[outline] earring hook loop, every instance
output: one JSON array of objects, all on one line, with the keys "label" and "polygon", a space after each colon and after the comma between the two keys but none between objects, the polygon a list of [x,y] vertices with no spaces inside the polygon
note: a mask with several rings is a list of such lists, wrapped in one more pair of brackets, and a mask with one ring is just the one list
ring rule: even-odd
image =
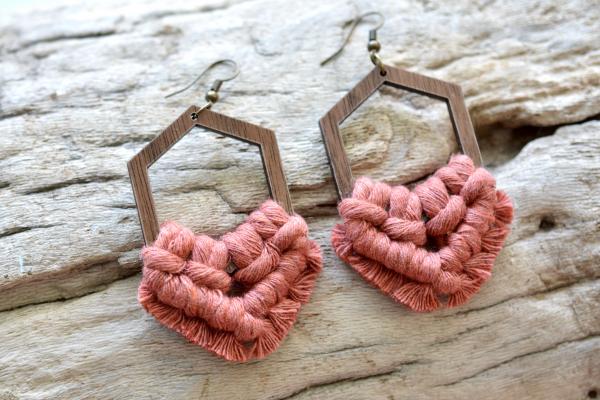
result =
[{"label": "earring hook loop", "polygon": [[[341,45],[334,53],[322,61],[319,65],[323,66],[337,58],[343,51],[350,41],[355,31],[359,25],[371,16],[377,16],[379,20],[375,27],[370,30],[369,33],[370,42],[374,40],[376,41],[376,34],[378,30],[382,28],[385,22],[385,18],[381,12],[375,11],[368,11],[356,17],[350,21],[350,28]],[[373,59],[373,55],[371,55],[371,60],[383,70],[383,65],[378,55],[376,56],[379,61],[377,64]]]},{"label": "earring hook loop", "polygon": [[231,75],[224,78],[216,79],[206,95],[206,99],[209,103],[203,108],[208,108],[218,100],[218,92],[223,82],[234,80],[239,75],[240,71],[238,64],[233,59],[222,59],[212,63],[207,67],[189,84],[183,88],[164,96],[167,98],[177,95],[191,88],[209,72],[220,65],[228,65],[234,69]]}]

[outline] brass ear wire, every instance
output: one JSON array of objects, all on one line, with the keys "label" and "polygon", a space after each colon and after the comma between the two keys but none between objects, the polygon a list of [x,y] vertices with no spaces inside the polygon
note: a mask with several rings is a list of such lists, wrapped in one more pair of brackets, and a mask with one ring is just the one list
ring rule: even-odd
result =
[{"label": "brass ear wire", "polygon": [[372,28],[369,32],[369,39],[367,47],[372,62],[381,69],[383,75],[385,72],[384,65],[378,53],[381,48],[381,44],[377,39],[377,31],[385,24],[385,17],[379,12],[375,11],[371,11],[362,14],[350,21],[350,28],[339,49],[337,50],[331,55],[320,63],[321,67],[337,58],[348,44],[350,41],[354,32],[360,23],[364,21],[371,16],[378,16],[379,21],[375,28]]},{"label": "brass ear wire", "polygon": [[200,79],[210,71],[220,65],[229,64],[233,69],[233,73],[229,76],[225,78],[216,79],[206,94],[204,99],[208,102],[198,110],[192,117],[193,119],[197,119],[198,117],[197,113],[210,107],[219,100],[219,96],[218,92],[224,82],[235,79],[239,75],[240,71],[237,63],[230,59],[223,59],[214,62],[207,67],[189,84],[183,88],[164,96],[167,98],[177,95],[187,90],[197,83]]}]

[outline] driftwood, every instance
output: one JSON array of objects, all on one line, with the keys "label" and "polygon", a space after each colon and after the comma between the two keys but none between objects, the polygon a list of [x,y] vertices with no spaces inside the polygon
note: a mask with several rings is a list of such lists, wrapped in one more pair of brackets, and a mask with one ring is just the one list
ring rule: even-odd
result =
[{"label": "driftwood", "polygon": [[[497,260],[493,277],[473,301],[463,307],[427,314],[413,314],[370,287],[332,254],[329,231],[337,220],[335,193],[317,121],[342,96],[372,68],[365,49],[367,26],[363,24],[338,60],[322,68],[318,63],[341,44],[344,24],[355,16],[355,7],[346,1],[246,2],[172,0],[145,3],[108,1],[89,6],[56,6],[0,16],[0,399],[94,398],[337,399],[515,398],[572,399],[592,398],[600,389],[600,140],[600,8],[595,1],[417,2],[384,0],[377,5],[388,21],[379,34],[384,62],[462,85],[481,145],[484,161],[516,203],[516,216],[509,242]],[[192,80],[202,68],[219,58],[236,58],[242,69],[241,77],[224,85],[217,111],[276,131],[295,210],[307,218],[312,236],[323,246],[325,267],[311,300],[280,349],[265,360],[239,366],[221,361],[158,325],[135,301],[142,238],[125,162],[191,104],[203,102],[201,88],[165,101],[164,95]],[[149,171],[160,219],[175,219],[198,231],[220,234],[234,227],[268,195],[257,148],[199,130],[187,136]],[[430,173],[457,149],[444,104],[388,88],[368,100],[341,128],[355,176],[366,174],[393,182],[413,181]],[[360,10],[370,10],[370,2],[358,2]]]}]

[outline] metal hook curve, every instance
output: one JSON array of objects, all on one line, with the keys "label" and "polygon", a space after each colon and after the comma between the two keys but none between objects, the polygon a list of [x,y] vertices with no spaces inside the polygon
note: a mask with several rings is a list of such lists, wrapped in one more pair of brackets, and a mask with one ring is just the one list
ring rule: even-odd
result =
[{"label": "metal hook curve", "polygon": [[371,11],[364,13],[358,17],[359,22],[360,22],[371,16],[376,16],[380,18],[379,22],[374,29],[373,27],[372,30],[376,31],[382,28],[385,22],[385,18],[383,14],[381,12],[377,11]]},{"label": "metal hook curve", "polygon": [[234,60],[230,59],[222,59],[212,63],[207,67],[189,84],[183,88],[169,94],[164,97],[167,98],[174,96],[183,92],[187,90],[193,86],[204,76],[210,71],[220,65],[227,64],[231,66],[234,70],[232,74],[229,77],[217,79],[213,85],[211,90],[218,91],[222,83],[228,81],[235,79],[239,75],[240,71],[238,64]]},{"label": "metal hook curve", "polygon": [[341,46],[331,55],[322,61],[320,62],[320,66],[323,66],[337,58],[339,56],[350,41],[356,29],[361,22],[365,21],[368,17],[373,16],[379,17],[379,22],[375,27],[370,30],[370,37],[372,32],[376,32],[381,28],[382,28],[385,22],[385,17],[381,12],[375,11],[370,11],[362,14],[354,18],[351,22],[350,30],[344,39]]}]

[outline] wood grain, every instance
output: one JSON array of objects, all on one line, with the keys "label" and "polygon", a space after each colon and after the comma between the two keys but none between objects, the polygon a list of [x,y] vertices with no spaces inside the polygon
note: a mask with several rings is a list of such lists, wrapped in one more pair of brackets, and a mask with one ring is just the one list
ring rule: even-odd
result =
[{"label": "wood grain", "polygon": [[127,165],[145,244],[151,244],[156,238],[159,232],[159,225],[148,173],[148,168],[161,157],[176,143],[195,127],[202,127],[259,146],[262,161],[267,181],[272,198],[279,203],[289,214],[293,212],[291,200],[280,157],[276,138],[274,132],[264,128],[214,112],[210,109],[191,106],[178,118],[130,160]]},{"label": "wood grain", "polygon": [[[469,304],[456,309],[416,315],[391,302],[336,258],[330,245],[330,230],[337,222],[337,197],[317,120],[370,71],[362,39],[370,26],[362,24],[341,58],[322,68],[317,64],[341,43],[357,10],[346,0],[287,2],[271,0],[145,1],[143,7],[131,0],[109,0],[83,3],[57,0],[27,12],[0,12],[0,339],[0,399],[295,399],[388,400],[411,399],[495,399],[583,400],[600,387],[600,268],[600,91],[600,8],[590,0],[530,2],[521,0],[430,2],[407,0],[380,0],[376,8],[386,16],[386,26],[379,31],[383,57],[390,65],[461,85],[486,165],[515,202],[516,214],[509,241],[497,260],[492,278]],[[311,298],[282,347],[265,360],[241,366],[222,362],[156,323],[136,302],[143,238],[125,164],[201,95],[191,90],[172,100],[163,98],[217,58],[235,58],[243,71],[233,84],[223,87],[217,111],[275,130],[294,206],[324,251],[324,269]],[[237,225],[269,195],[257,146],[197,128],[160,159],[149,171],[159,219],[177,219],[195,232],[225,233]],[[343,123],[340,130],[353,173],[391,182],[410,182],[433,172],[458,148],[445,103],[383,85]],[[356,0],[361,12],[373,9],[373,2]]]},{"label": "wood grain", "polygon": [[456,138],[464,154],[472,158],[476,166],[482,166],[481,155],[473,127],[466,107],[461,89],[458,85],[407,71],[387,65],[383,65],[384,70],[376,66],[331,109],[320,119],[319,123],[339,198],[343,198],[351,195],[354,182],[350,165],[339,129],[340,124],[347,118],[377,90],[383,85],[386,85],[445,101],[447,105]]}]

